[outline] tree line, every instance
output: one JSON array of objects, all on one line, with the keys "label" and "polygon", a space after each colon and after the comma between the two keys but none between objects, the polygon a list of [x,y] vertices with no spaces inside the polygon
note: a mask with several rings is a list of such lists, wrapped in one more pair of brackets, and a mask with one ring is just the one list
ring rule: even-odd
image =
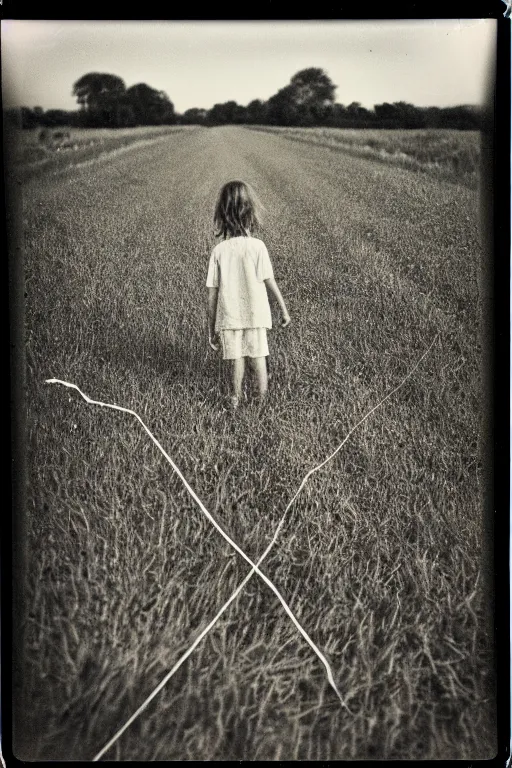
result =
[{"label": "tree line", "polygon": [[241,124],[308,127],[319,126],[349,128],[448,128],[476,130],[482,128],[485,117],[484,111],[468,104],[446,108],[432,107],[418,107],[405,102],[381,103],[368,110],[356,101],[346,106],[335,102],[336,86],[321,68],[307,68],[295,74],[289,83],[266,101],[256,99],[243,106],[234,101],[214,104],[211,109],[191,108],[180,114],[175,112],[174,106],[167,94],[141,82],[127,88],[122,79],[116,75],[103,73],[87,73],[74,83],[72,92],[77,101],[78,109],[74,111],[22,107],[20,111],[10,110],[11,118],[21,120],[22,128],[69,126],[92,127],[129,127],[152,125],[196,124],[210,126],[229,124]]}]

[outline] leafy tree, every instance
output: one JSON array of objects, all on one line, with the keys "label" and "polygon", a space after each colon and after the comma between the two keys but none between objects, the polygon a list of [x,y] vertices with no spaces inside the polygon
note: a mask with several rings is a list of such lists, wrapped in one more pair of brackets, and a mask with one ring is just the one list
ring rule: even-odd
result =
[{"label": "leafy tree", "polygon": [[207,117],[207,110],[199,108],[190,108],[184,112],[184,113],[181,117],[180,122],[183,124],[205,124]]},{"label": "leafy tree", "polygon": [[294,90],[290,84],[281,89],[267,101],[267,117],[270,124],[289,126],[296,125],[298,120],[298,111],[297,104],[294,97]]},{"label": "leafy tree", "polygon": [[281,89],[268,100],[268,118],[271,123],[281,125],[306,125],[322,124],[325,120],[329,105],[333,104],[336,87],[325,72],[318,68],[307,68],[295,74],[288,85]]},{"label": "leafy tree", "polygon": [[303,105],[310,108],[314,108],[323,107],[334,102],[336,86],[332,82],[328,75],[321,68],[308,68],[298,72],[291,78],[290,85],[292,89],[293,97],[294,102],[298,105]]},{"label": "leafy tree", "polygon": [[478,130],[482,127],[484,120],[484,113],[477,108],[465,105],[443,108],[440,111],[439,127],[444,128],[449,128],[463,130]]},{"label": "leafy tree", "polygon": [[15,107],[11,107],[4,110],[4,115],[5,125],[6,125],[12,128],[19,128],[23,127],[22,122],[22,116],[21,109]]},{"label": "leafy tree", "polygon": [[124,82],[120,77],[111,74],[94,72],[84,75],[73,84],[73,94],[76,98],[82,114],[81,119],[82,124],[93,127],[118,125],[118,113],[119,105],[126,90]]},{"label": "leafy tree", "polygon": [[428,107],[423,110],[425,122],[425,127],[433,129],[439,127],[441,119],[441,114],[442,110],[438,107]]},{"label": "leafy tree", "polygon": [[239,105],[233,100],[223,103],[216,103],[209,111],[207,117],[208,124],[217,125],[244,122],[246,109]]},{"label": "leafy tree", "polygon": [[389,103],[385,102],[383,103],[374,105],[374,110],[376,115],[378,119],[383,121],[396,119],[397,113],[395,107]]},{"label": "leafy tree", "polygon": [[25,129],[30,129],[40,124],[39,123],[38,119],[34,113],[34,110],[28,107],[20,107],[20,115],[21,127]]},{"label": "leafy tree", "polygon": [[29,108],[27,107],[22,107],[16,111],[22,128],[30,129],[42,126],[48,127],[69,126],[76,124],[76,119],[77,113],[58,109],[52,109],[45,111],[40,107]]},{"label": "leafy tree", "polygon": [[41,118],[41,124],[47,127],[68,126],[73,123],[72,113],[64,110],[56,109],[47,110]]},{"label": "leafy tree", "polygon": [[363,111],[365,111],[361,104],[358,102],[351,102],[347,107],[347,114],[351,117],[359,117]]},{"label": "leafy tree", "polygon": [[123,126],[171,124],[176,122],[174,106],[165,92],[157,90],[144,83],[139,83],[126,89],[124,81],[116,75],[93,72],[83,76],[73,84],[73,92],[80,107],[82,118],[82,124],[90,126]]},{"label": "leafy tree", "polygon": [[374,113],[364,107],[358,102],[351,102],[346,108],[346,116],[347,120],[344,125],[347,127],[367,127],[374,123]]},{"label": "leafy tree", "polygon": [[386,102],[382,104],[375,105],[374,110],[378,124],[382,127],[411,129],[424,127],[426,123],[426,117],[423,110],[411,104],[404,102],[395,102],[391,104]]},{"label": "leafy tree", "polygon": [[126,101],[126,94],[124,94],[116,105],[114,122],[117,127],[135,127],[137,123],[135,112],[132,105]]},{"label": "leafy tree", "polygon": [[393,106],[395,107],[398,113],[401,127],[408,128],[419,128],[425,126],[425,119],[422,110],[411,104],[404,102],[396,102]]},{"label": "leafy tree", "polygon": [[336,103],[325,106],[324,117],[324,121],[327,126],[345,126],[349,120],[349,115],[346,106]]},{"label": "leafy tree", "polygon": [[375,113],[381,124],[385,126],[401,128],[417,128],[425,126],[425,117],[423,111],[411,104],[404,102],[396,102],[392,104],[386,103],[374,106]]},{"label": "leafy tree", "polygon": [[153,125],[168,124],[176,122],[176,117],[174,111],[174,106],[165,92],[156,90],[144,83],[139,83],[128,88],[122,103],[128,105],[132,108],[135,121],[136,124],[145,125]]},{"label": "leafy tree", "polygon": [[110,74],[93,72],[84,75],[75,82],[73,86],[73,94],[76,98],[79,105],[82,109],[92,112],[102,108],[110,101],[117,100],[121,94],[125,92],[125,83],[120,77]]},{"label": "leafy tree", "polygon": [[266,104],[259,99],[255,99],[249,103],[246,109],[246,119],[249,124],[264,124],[267,119],[268,108]]}]

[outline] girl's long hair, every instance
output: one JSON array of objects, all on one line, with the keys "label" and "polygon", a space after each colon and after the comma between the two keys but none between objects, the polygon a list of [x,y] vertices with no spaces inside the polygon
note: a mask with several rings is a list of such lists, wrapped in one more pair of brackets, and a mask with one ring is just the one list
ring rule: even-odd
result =
[{"label": "girl's long hair", "polygon": [[261,224],[261,216],[263,208],[254,191],[246,182],[235,180],[225,184],[220,191],[214,214],[214,224],[217,230],[215,234],[224,238],[228,237],[247,236],[258,228]]}]

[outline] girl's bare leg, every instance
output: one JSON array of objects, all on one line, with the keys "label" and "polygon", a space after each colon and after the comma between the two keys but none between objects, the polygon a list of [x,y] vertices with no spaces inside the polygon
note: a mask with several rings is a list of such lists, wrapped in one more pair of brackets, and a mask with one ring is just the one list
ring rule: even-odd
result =
[{"label": "girl's bare leg", "polygon": [[268,386],[268,381],[266,357],[262,357],[254,358],[250,358],[250,364],[256,378],[258,394],[260,400],[263,401],[266,395]]},{"label": "girl's bare leg", "polygon": [[242,391],[242,385],[245,369],[245,358],[234,359],[232,362],[232,399],[237,404],[241,397]]}]

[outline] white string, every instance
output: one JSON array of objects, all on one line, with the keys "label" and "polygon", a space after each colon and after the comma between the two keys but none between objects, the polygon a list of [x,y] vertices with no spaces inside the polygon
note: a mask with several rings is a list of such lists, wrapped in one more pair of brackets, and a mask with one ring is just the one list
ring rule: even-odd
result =
[{"label": "white string", "polygon": [[277,596],[291,619],[325,666],[328,679],[343,706],[351,712],[341,695],[334,681],[330,667],[326,659],[297,620],[273,583],[258,568],[267,556],[275,543],[289,510],[310,477],[329,462],[341,449],[356,429],[378,408],[404,385],[430,351],[439,335],[438,333],[428,348],[398,385],[385,396],[352,427],[338,447],[321,463],[307,473],[294,496],[288,504],[269,544],[256,565],[223,530],[209,513],[169,456],[138,415],[134,410],[93,400],[84,394],[76,385],[56,379],[48,379],[45,383],[58,383],[76,390],[89,403],[125,412],[135,416],[173,468],[203,512],[221,534],[252,567],[247,575],[209,624],[203,629],[194,642],[135,712],[92,760],[97,762],[147,706],[186,660],[243,589],[254,573],[258,574]]},{"label": "white string", "polygon": [[[255,571],[277,596],[287,614],[323,664],[326,670],[328,680],[343,706],[350,712],[337,687],[328,661],[296,618],[283,597],[273,583],[231,538],[221,527],[208,511],[172,460],[137,413],[133,410],[116,405],[93,400],[86,395],[74,384],[56,379],[48,379],[45,383],[59,384],[76,390],[88,403],[128,413],[136,417],[155,444],[179,476],[189,493],[212,524],[240,555],[251,565],[252,569],[246,578],[247,581]],[[115,735],[111,740],[93,760],[97,760],[116,740],[146,706],[157,692],[152,693],[139,709]],[[184,655],[158,688],[159,690],[175,672],[206,633],[206,631],[188,652]],[[224,607],[222,613],[236,596],[235,594]],[[218,614],[211,626],[215,624],[221,614]],[[238,589],[237,594],[243,587],[243,583]]]}]

